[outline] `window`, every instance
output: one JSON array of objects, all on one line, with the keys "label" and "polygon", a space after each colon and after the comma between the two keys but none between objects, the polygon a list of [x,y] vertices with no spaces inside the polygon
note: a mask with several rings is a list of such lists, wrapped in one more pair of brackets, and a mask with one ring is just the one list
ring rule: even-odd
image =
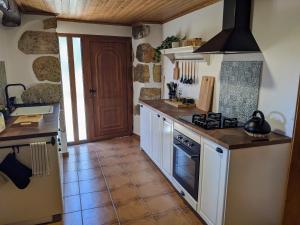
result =
[{"label": "window", "polygon": [[60,36],[59,39],[60,57],[62,76],[63,93],[64,101],[64,108],[66,128],[67,139],[68,143],[77,143],[83,141],[87,139],[86,124],[86,117],[85,108],[84,93],[83,72],[82,59],[81,38],[72,36]]}]

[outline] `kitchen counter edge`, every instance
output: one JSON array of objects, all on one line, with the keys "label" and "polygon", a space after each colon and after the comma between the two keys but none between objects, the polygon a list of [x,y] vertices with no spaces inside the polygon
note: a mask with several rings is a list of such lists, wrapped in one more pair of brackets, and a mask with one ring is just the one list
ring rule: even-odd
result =
[{"label": "kitchen counter edge", "polygon": [[0,141],[8,141],[24,139],[35,138],[43,137],[56,136],[58,133],[58,128],[59,130],[58,124],[60,108],[60,104],[58,102],[57,104],[53,104],[53,113],[43,115],[43,119],[40,122],[38,126],[28,127],[12,127],[13,122],[18,118],[16,117],[10,117],[6,123],[6,129],[1,133],[0,134]]},{"label": "kitchen counter edge", "polygon": [[223,129],[207,130],[188,123],[180,119],[179,117],[185,115],[190,115],[196,113],[206,113],[196,108],[179,109],[164,102],[164,100],[140,100],[139,103],[147,106],[156,111],[158,111],[164,114],[175,122],[191,130],[199,135],[211,140],[212,141],[227,149],[232,150],[240,149],[245,148],[258,147],[270,145],[282,144],[291,143],[291,138],[273,132],[269,135],[267,140],[264,138],[258,138],[252,137],[248,135],[244,132],[243,128],[231,128]]}]

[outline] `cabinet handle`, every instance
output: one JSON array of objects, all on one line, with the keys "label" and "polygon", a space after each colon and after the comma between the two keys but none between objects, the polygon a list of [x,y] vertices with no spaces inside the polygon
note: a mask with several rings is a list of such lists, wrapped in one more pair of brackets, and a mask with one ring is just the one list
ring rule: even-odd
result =
[{"label": "cabinet handle", "polygon": [[143,105],[140,105],[140,107],[143,107]]},{"label": "cabinet handle", "polygon": [[181,196],[185,196],[185,193],[182,191],[180,191]]},{"label": "cabinet handle", "polygon": [[163,121],[166,121],[166,118],[163,118]]},{"label": "cabinet handle", "polygon": [[221,148],[217,147],[216,150],[218,153],[222,154],[223,152],[223,150]]},{"label": "cabinet handle", "polygon": [[160,116],[158,113],[157,115],[158,119]]}]

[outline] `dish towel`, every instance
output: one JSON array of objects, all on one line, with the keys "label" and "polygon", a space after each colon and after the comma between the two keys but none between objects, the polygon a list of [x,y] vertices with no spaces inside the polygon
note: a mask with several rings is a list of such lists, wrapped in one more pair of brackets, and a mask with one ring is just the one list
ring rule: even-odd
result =
[{"label": "dish towel", "polygon": [[31,152],[32,172],[33,176],[45,176],[50,175],[50,164],[48,151],[46,142],[35,142],[37,143],[32,143],[30,144]]}]

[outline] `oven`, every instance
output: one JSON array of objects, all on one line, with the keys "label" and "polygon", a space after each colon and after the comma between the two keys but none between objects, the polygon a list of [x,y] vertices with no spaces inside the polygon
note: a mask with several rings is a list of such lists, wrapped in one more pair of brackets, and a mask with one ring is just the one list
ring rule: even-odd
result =
[{"label": "oven", "polygon": [[183,134],[176,130],[174,130],[173,135],[173,176],[176,180],[194,199],[196,202],[198,199],[199,180],[200,158],[200,144]]}]

